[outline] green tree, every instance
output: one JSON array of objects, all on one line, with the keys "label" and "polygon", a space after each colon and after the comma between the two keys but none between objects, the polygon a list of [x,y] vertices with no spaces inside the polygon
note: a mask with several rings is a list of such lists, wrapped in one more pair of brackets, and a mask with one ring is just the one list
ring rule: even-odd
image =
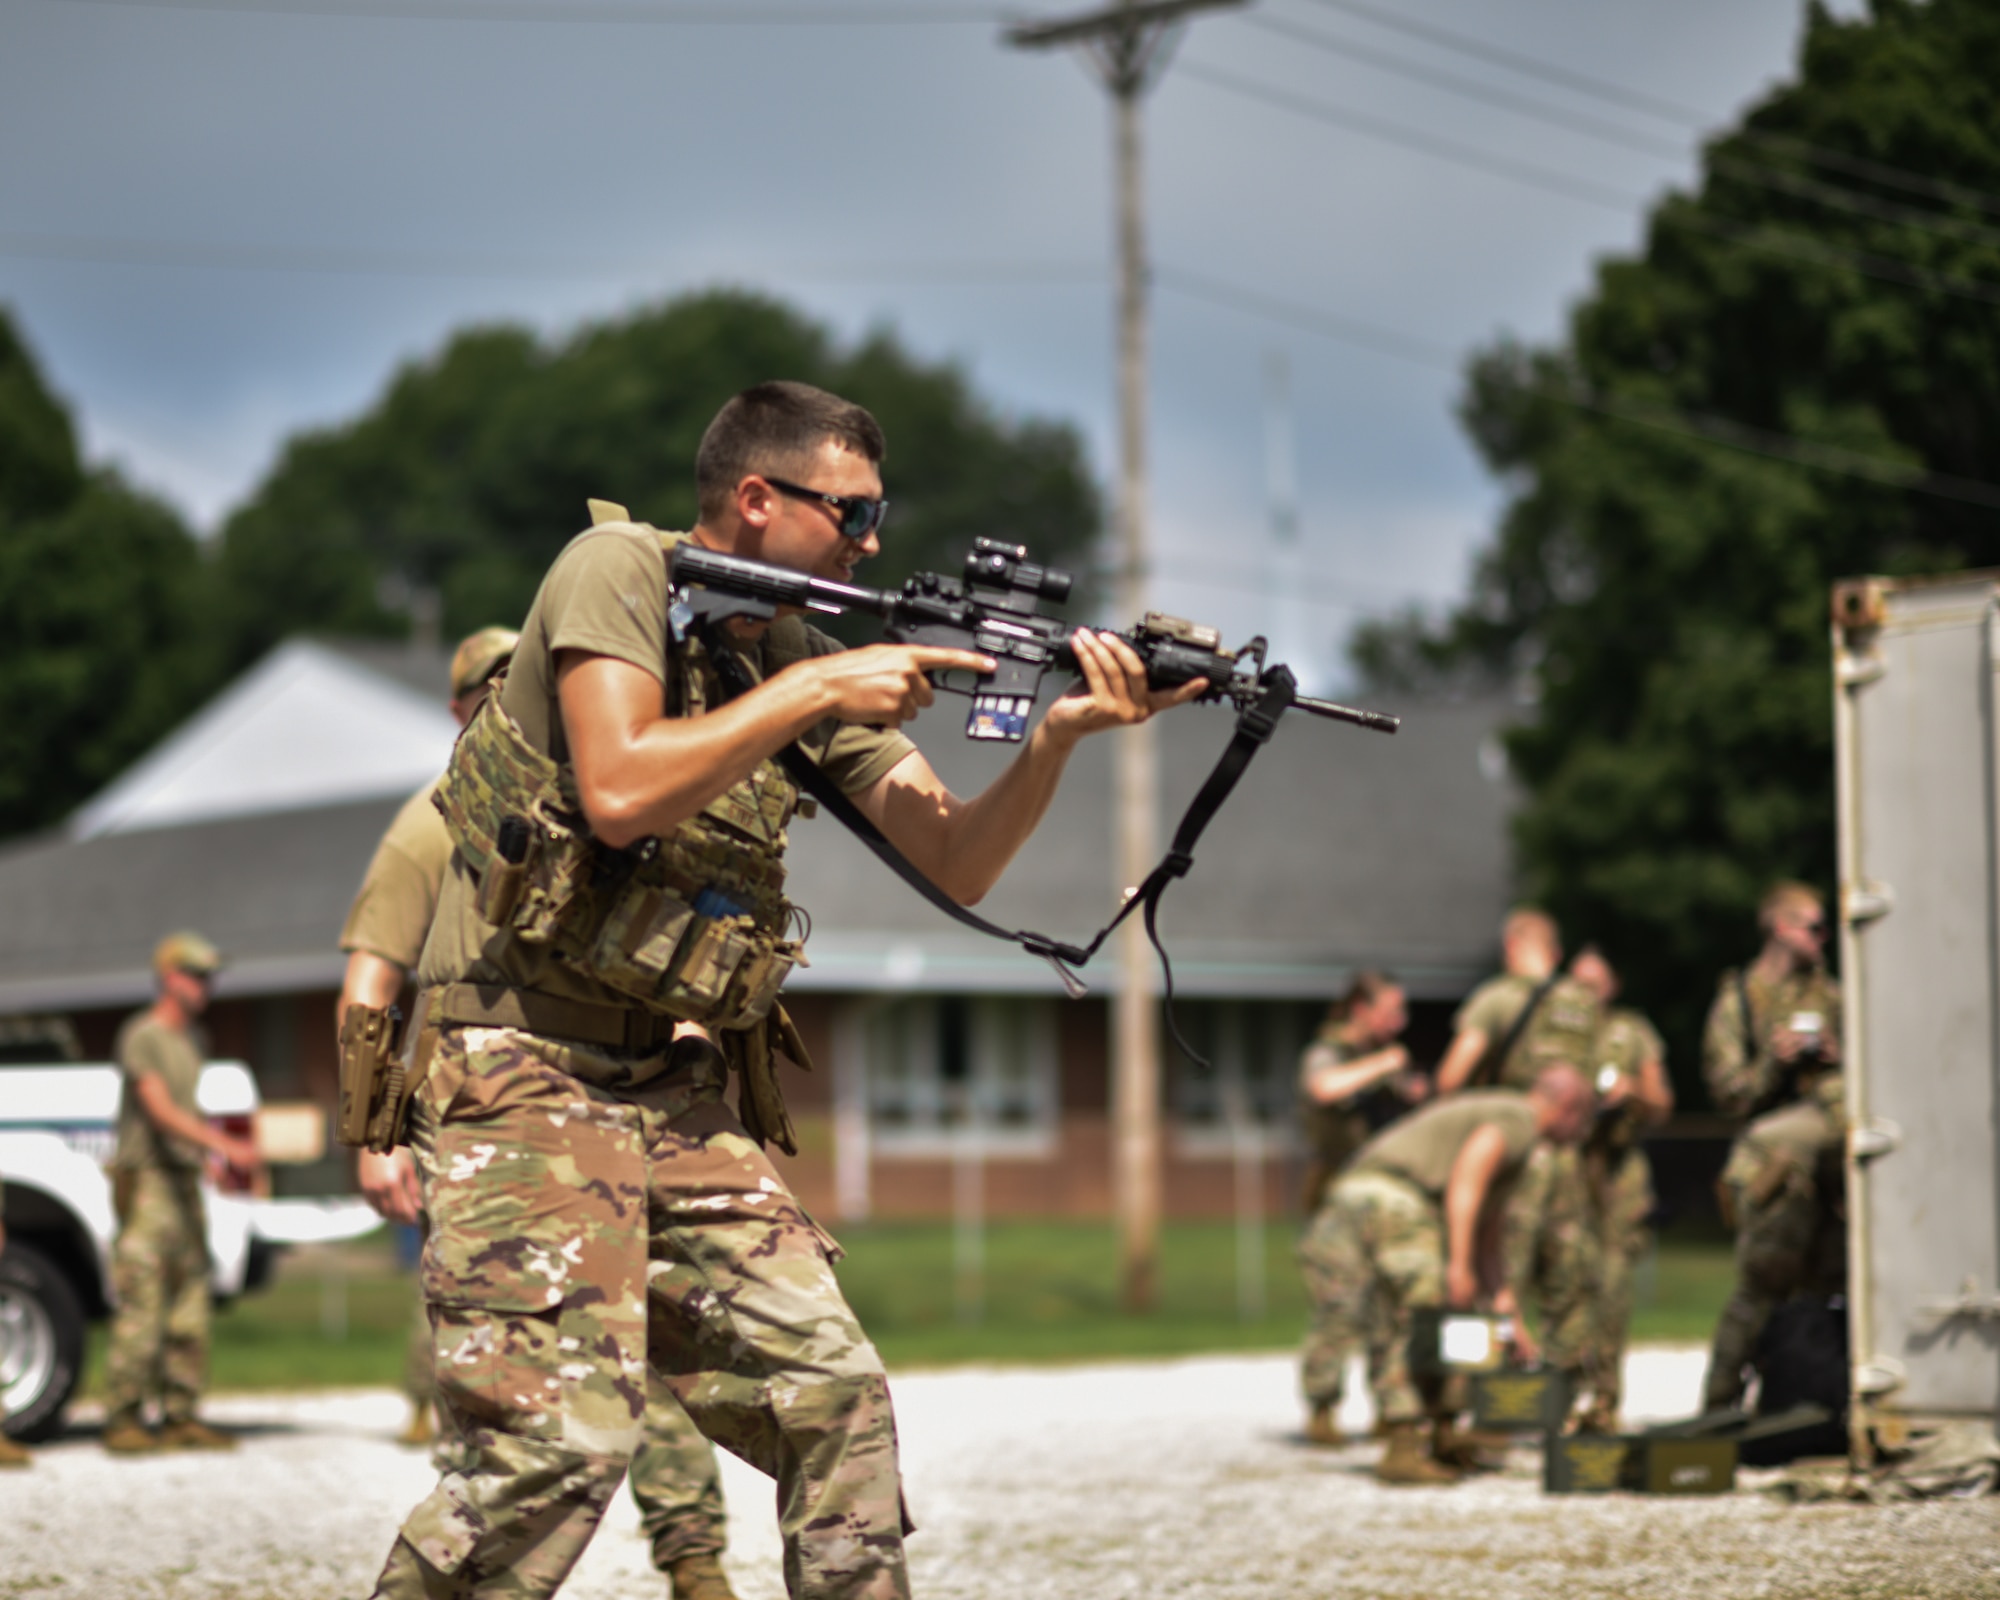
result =
[{"label": "green tree", "polygon": [[518,621],[553,555],[584,525],[587,497],[611,498],[660,527],[687,527],[695,517],[692,466],[700,435],[722,400],[749,384],[780,375],[815,383],[866,404],[881,420],[892,446],[885,470],[893,506],[883,553],[864,578],[885,586],[922,567],[955,568],[976,534],[1005,535],[1055,562],[1086,556],[1100,514],[1077,434],[1067,426],[1002,420],[980,401],[956,367],[918,363],[885,331],[845,349],[824,329],[777,302],[746,292],[699,292],[549,344],[518,328],[490,327],[459,333],[433,358],[401,370],[369,413],[348,425],[293,440],[270,477],[224,529],[221,565],[233,658],[244,663],[292,631],[402,633],[395,597],[417,587],[440,595],[446,638],[494,620]]},{"label": "green tree", "polygon": [[204,644],[205,575],[198,545],[172,509],[125,486],[113,472],[88,470],[79,458],[69,415],[47,387],[10,319],[0,310],[0,701],[10,708],[0,725],[0,836],[49,825],[108,782],[194,707],[214,685],[216,663]]},{"label": "green tree", "polygon": [[1603,262],[1560,347],[1536,350],[1505,342],[1474,357],[1460,414],[1511,497],[1463,606],[1437,623],[1409,614],[1357,630],[1351,655],[1377,685],[1526,679],[1535,703],[1508,743],[1527,800],[1516,829],[1522,887],[1558,915],[1573,939],[1599,938],[1626,972],[1628,992],[1666,1023],[1684,1092],[1695,1090],[1695,1038],[1719,968],[1754,947],[1753,905],[1768,882],[1789,875],[1833,887],[1829,589],[1835,578],[2000,565],[2000,515],[1977,486],[2000,484],[2000,83],[2000,9],[1987,0],[1875,0],[1865,18],[1838,21],[1815,3],[1807,13],[1798,74],[1707,147],[1696,192],[1670,195],[1653,211],[1642,255]]}]

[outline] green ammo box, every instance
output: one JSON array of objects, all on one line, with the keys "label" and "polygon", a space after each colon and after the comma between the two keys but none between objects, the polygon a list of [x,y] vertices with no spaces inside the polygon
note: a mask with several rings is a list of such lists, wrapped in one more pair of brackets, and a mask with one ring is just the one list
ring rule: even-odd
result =
[{"label": "green ammo box", "polygon": [[1628,1487],[1628,1464],[1634,1453],[1642,1448],[1644,1441],[1633,1438],[1598,1434],[1550,1435],[1545,1447],[1543,1488],[1548,1493],[1601,1493]]},{"label": "green ammo box", "polygon": [[1475,1373],[1470,1380],[1470,1399],[1474,1428],[1495,1431],[1520,1430],[1555,1432],[1563,1426],[1571,1403],[1570,1387],[1564,1375],[1554,1370],[1526,1369]]},{"label": "green ammo box", "polygon": [[1630,1486],[1650,1494],[1673,1495],[1721,1494],[1733,1490],[1738,1454],[1737,1441],[1732,1437],[1684,1438],[1648,1438],[1636,1442],[1629,1468],[1633,1480]]}]

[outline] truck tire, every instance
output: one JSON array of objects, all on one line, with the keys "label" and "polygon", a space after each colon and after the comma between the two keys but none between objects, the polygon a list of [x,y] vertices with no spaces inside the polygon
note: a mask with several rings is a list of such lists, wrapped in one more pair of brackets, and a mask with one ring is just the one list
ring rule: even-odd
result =
[{"label": "truck tire", "polygon": [[82,1306],[70,1281],[52,1261],[33,1246],[11,1237],[0,1255],[0,1405],[4,1406],[4,1431],[12,1437],[31,1442],[50,1438],[61,1428],[63,1412],[81,1376],[86,1326]]}]

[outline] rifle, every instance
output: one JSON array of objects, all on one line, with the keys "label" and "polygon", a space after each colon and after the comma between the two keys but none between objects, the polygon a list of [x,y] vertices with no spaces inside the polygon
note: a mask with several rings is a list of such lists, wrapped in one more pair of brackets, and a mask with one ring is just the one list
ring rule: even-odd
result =
[{"label": "rifle", "polygon": [[[1078,674],[1068,623],[1038,610],[1040,600],[1065,601],[1072,581],[1069,574],[1028,561],[1026,548],[980,538],[967,558],[963,578],[919,572],[895,592],[850,585],[680,542],[669,550],[670,622],[676,637],[702,636],[731,617],[766,622],[785,606],[830,615],[856,611],[879,618],[892,642],[969,649],[994,659],[992,673],[931,672],[936,688],[972,698],[965,733],[975,739],[1017,742],[1023,738],[1044,678],[1051,671]],[[1123,636],[1145,663],[1149,687],[1162,690],[1205,679],[1201,701],[1230,701],[1238,710],[1236,734],[1182,818],[1167,853],[1087,946],[1068,945],[1039,933],[1002,929],[952,900],[921,874],[795,744],[778,755],[795,782],[833,813],[897,875],[944,913],[989,936],[1005,939],[1048,961],[1073,998],[1088,992],[1076,973],[1135,908],[1143,908],[1145,930],[1162,963],[1169,1030],[1190,1058],[1201,1063],[1174,1021],[1172,966],[1156,930],[1157,905],[1168,884],[1190,870],[1196,841],[1288,708],[1389,733],[1398,731],[1400,718],[1299,695],[1294,674],[1283,664],[1270,664],[1262,637],[1235,651],[1221,650],[1218,629],[1151,612]],[[733,650],[711,647],[709,653],[729,695],[741,694],[752,684]]]},{"label": "rifle", "polygon": [[[687,593],[685,620],[770,620],[781,605],[832,615],[853,610],[879,618],[891,642],[967,649],[994,657],[997,669],[986,676],[942,670],[931,675],[936,688],[972,698],[965,734],[975,739],[1017,742],[1023,738],[1044,676],[1050,672],[1079,672],[1069,641],[1074,625],[1035,609],[1043,598],[1061,604],[1073,585],[1068,572],[1028,562],[1026,548],[980,537],[966,560],[964,578],[919,572],[895,592],[846,584],[681,543],[668,554],[672,582]],[[1146,665],[1150,688],[1171,689],[1201,677],[1209,683],[1200,701],[1228,700],[1244,711],[1267,695],[1273,676],[1290,670],[1265,664],[1267,646],[1260,636],[1238,651],[1221,650],[1219,629],[1149,611],[1136,626],[1121,633]],[[1295,693],[1295,682],[1284,706],[1394,734],[1400,718]]]}]

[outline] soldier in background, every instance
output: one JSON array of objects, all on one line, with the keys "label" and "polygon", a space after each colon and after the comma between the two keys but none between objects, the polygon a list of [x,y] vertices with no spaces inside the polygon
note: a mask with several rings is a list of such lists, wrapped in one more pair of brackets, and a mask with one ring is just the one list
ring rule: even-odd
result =
[{"label": "soldier in background", "polygon": [[1414,1310],[1445,1305],[1515,1316],[1520,1353],[1532,1359],[1536,1344],[1519,1320],[1518,1290],[1508,1279],[1502,1229],[1512,1190],[1540,1140],[1572,1145],[1587,1129],[1594,1104],[1589,1084],[1574,1067],[1558,1063],[1543,1067],[1527,1092],[1492,1090],[1464,1092],[1423,1106],[1375,1136],[1337,1177],[1313,1225],[1314,1297],[1334,1339],[1353,1345],[1368,1341],[1378,1326],[1387,1333],[1374,1379],[1377,1406],[1386,1442],[1376,1477],[1387,1484],[1422,1485],[1456,1483],[1461,1453],[1454,1442],[1442,1384],[1418,1385],[1407,1357]]},{"label": "soldier in background", "polygon": [[[1408,1022],[1404,991],[1380,971],[1358,972],[1301,1058],[1299,1082],[1302,1118],[1311,1152],[1302,1197],[1309,1224],[1299,1244],[1299,1260],[1310,1289],[1323,1270],[1313,1253],[1323,1247],[1324,1231],[1313,1228],[1312,1221],[1326,1200],[1329,1182],[1378,1129],[1429,1094],[1427,1081],[1411,1070],[1408,1052],[1398,1041]],[[1379,1361],[1364,1345],[1344,1341],[1343,1330],[1320,1312],[1318,1295],[1302,1354],[1302,1388],[1310,1410],[1304,1435],[1314,1444],[1337,1445],[1343,1442],[1334,1418],[1343,1395],[1345,1372],[1352,1355],[1368,1356],[1371,1373]]]},{"label": "soldier in background", "polygon": [[1594,1396],[1581,1425],[1596,1431],[1614,1431],[1622,1397],[1622,1366],[1629,1336],[1636,1265],[1648,1250],[1655,1199],[1650,1162],[1639,1141],[1647,1130],[1667,1121],[1675,1101],[1659,1034],[1639,1011],[1613,1006],[1620,987],[1614,969],[1596,946],[1587,946],[1572,960],[1570,974],[1595,992],[1606,1009],[1593,1062],[1599,1102],[1598,1114],[1581,1148],[1581,1161],[1598,1235],[1600,1277],[1591,1301],[1593,1314],[1585,1372]]},{"label": "soldier in background", "polygon": [[[351,1004],[385,1008],[397,1001],[427,938],[452,846],[445,824],[432,802],[433,782],[406,801],[378,846],[342,930],[341,947],[348,956],[337,1023]],[[719,1473],[713,1449],[665,1386],[654,1380],[649,1387],[644,1436],[631,1466],[630,1483],[657,1569],[668,1576],[670,1593],[680,1600],[735,1600],[721,1565],[726,1527]],[[451,713],[463,729],[510,660],[519,634],[491,626],[463,639],[454,653],[450,670]],[[395,1222],[422,1225],[422,1194],[415,1163],[407,1147],[388,1153],[358,1151],[357,1178],[364,1195],[381,1215]],[[405,1387],[414,1407],[404,1443],[427,1444],[433,1434],[433,1333],[427,1309],[418,1296],[405,1362]]]},{"label": "soldier in background", "polygon": [[[1594,1059],[1604,1011],[1596,992],[1563,971],[1561,938],[1555,922],[1545,912],[1525,907],[1510,911],[1502,927],[1503,972],[1474,991],[1455,1017],[1455,1036],[1437,1070],[1437,1091],[1442,1097],[1469,1088],[1527,1088],[1546,1065],[1559,1062],[1582,1070]],[[1531,1289],[1542,1326],[1542,1356],[1583,1388],[1597,1297],[1603,1276],[1584,1168],[1573,1142],[1553,1142],[1534,1152],[1508,1224],[1506,1248],[1514,1281]]]},{"label": "soldier in background", "polygon": [[[164,1449],[231,1449],[236,1441],[199,1421],[194,1413],[207,1376],[211,1308],[205,1210],[201,1189],[204,1161],[211,1156],[247,1174],[260,1164],[254,1145],[213,1128],[198,1110],[197,1089],[208,1047],[196,1021],[208,1007],[211,980],[223,961],[213,945],[196,933],[181,932],[162,940],[152,956],[159,998],[127,1019],[118,1032],[114,1051],[123,1074],[113,1169],[114,1200],[120,1226],[112,1252],[112,1284],[116,1302],[107,1351],[105,1449],[118,1454],[142,1454]],[[163,1420],[157,1434],[144,1425],[143,1409],[157,1395]]]},{"label": "soldier in background", "polygon": [[1704,1033],[1704,1073],[1712,1098],[1726,1114],[1751,1120],[1730,1152],[1718,1190],[1725,1222],[1737,1231],[1735,1290],[1717,1325],[1704,1396],[1710,1410],[1739,1404],[1759,1337],[1775,1309],[1795,1292],[1838,1289],[1844,1278],[1844,1111],[1839,990],[1822,961],[1827,924],[1820,894],[1805,884],[1786,881],[1769,890],[1759,909],[1764,946],[1750,965],[1723,973]]}]

